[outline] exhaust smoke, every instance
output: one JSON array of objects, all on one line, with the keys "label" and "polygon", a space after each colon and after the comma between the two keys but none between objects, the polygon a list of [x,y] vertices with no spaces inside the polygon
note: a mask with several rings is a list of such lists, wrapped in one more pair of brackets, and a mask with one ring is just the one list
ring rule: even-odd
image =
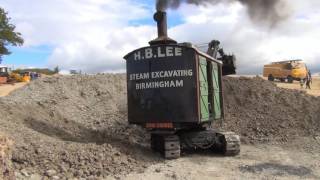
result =
[{"label": "exhaust smoke", "polygon": [[214,5],[220,3],[230,3],[239,2],[247,7],[247,12],[252,21],[256,23],[267,23],[272,27],[276,25],[280,22],[285,20],[290,17],[291,10],[289,10],[287,0],[157,0],[156,7],[158,11],[164,11],[169,8],[175,9],[179,7],[181,3],[207,6],[205,5]]}]

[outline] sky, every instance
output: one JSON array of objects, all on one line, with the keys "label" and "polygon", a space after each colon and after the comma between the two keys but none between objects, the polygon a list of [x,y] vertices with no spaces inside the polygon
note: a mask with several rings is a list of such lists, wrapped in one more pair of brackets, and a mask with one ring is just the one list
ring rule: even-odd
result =
[{"label": "sky", "polygon": [[[12,23],[16,25],[16,31],[21,32],[25,42],[22,47],[10,47],[12,54],[3,58],[3,63],[19,68],[28,67],[46,67],[53,68],[57,66],[63,71],[80,70],[87,73],[110,72],[125,72],[125,62],[122,57],[137,48],[147,46],[149,41],[156,37],[156,24],[152,19],[155,9],[154,0],[67,0],[0,0],[0,4],[9,14]],[[320,72],[320,52],[318,42],[320,38],[320,0],[310,0],[306,1],[296,0],[286,0],[289,2],[286,7],[277,7],[277,11],[285,11],[291,13],[288,18],[271,27],[269,23],[252,21],[247,12],[246,7],[239,3],[222,3],[213,5],[199,6],[188,4],[183,4],[177,9],[168,9],[169,36],[179,42],[191,42],[197,45],[207,43],[214,39],[220,40],[225,52],[234,53],[237,57],[238,74],[261,74],[263,65],[274,61],[292,59],[303,59],[313,73]]]}]

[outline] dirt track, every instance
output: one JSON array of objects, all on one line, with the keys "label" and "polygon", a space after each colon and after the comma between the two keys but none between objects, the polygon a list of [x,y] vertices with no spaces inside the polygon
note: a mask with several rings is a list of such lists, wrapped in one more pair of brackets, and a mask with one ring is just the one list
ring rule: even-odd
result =
[{"label": "dirt track", "polygon": [[311,86],[311,90],[307,89],[305,89],[305,84],[303,88],[301,88],[300,83],[296,81],[295,80],[293,84],[287,83],[276,82],[277,86],[280,87],[290,89],[295,89],[307,92],[309,94],[316,96],[320,96],[320,77],[313,77],[313,80]]},{"label": "dirt track", "polygon": [[[143,129],[127,124],[126,115],[126,88],[124,75],[99,75],[95,76],[81,76],[51,77],[37,80],[5,97],[0,98],[1,131],[15,141],[13,156],[14,165],[18,179],[35,179],[43,176],[48,179],[59,178],[65,179],[70,178],[123,178],[130,174],[127,178],[136,177],[147,177],[160,169],[160,173],[156,172],[157,177],[166,177],[174,179],[195,179],[204,171],[203,178],[222,174],[231,179],[241,171],[241,178],[259,178],[258,173],[250,173],[266,169],[266,173],[271,172],[275,169],[289,169],[289,174],[284,174],[283,177],[292,178],[304,178],[317,179],[319,167],[315,162],[319,154],[319,141],[314,140],[319,137],[320,99],[303,92],[278,88],[274,84],[258,78],[225,78],[226,105],[226,119],[224,128],[235,131],[242,135],[242,142],[249,144],[243,147],[241,156],[233,158],[226,158],[205,154],[199,154],[187,155],[180,159],[172,161],[163,161],[160,157],[149,150],[149,136]],[[290,169],[299,167],[303,165],[302,171],[308,172],[304,176],[296,175],[290,175]],[[175,167],[176,175],[168,176],[166,171],[171,172],[171,166]],[[255,167],[246,167],[256,162],[258,166],[261,163],[268,163]],[[211,173],[221,170],[220,167],[224,169],[223,173]],[[146,174],[136,174],[142,172],[147,168]],[[303,140],[299,139],[300,136],[306,136]],[[303,162],[302,158],[310,161]],[[311,107],[305,109],[306,104]],[[270,173],[268,177],[274,177]]]},{"label": "dirt track", "polygon": [[[320,156],[320,149],[311,152],[307,152],[296,147],[286,147],[279,145],[259,145],[253,146],[243,145],[241,155],[234,157],[227,157],[215,156],[209,153],[202,153],[187,155],[177,160],[168,161],[154,165],[148,168],[145,173],[134,173],[122,178],[128,180],[139,180],[148,179],[161,180],[166,179],[170,180],[177,179],[195,180],[230,179],[241,179],[245,180],[250,179],[284,179],[288,180],[299,179],[320,179],[320,164],[319,160]],[[319,144],[315,146],[319,147]]]},{"label": "dirt track", "polygon": [[17,83],[13,84],[10,84],[0,85],[0,97],[6,96],[10,94],[13,91],[22,87],[26,85],[28,83]]}]

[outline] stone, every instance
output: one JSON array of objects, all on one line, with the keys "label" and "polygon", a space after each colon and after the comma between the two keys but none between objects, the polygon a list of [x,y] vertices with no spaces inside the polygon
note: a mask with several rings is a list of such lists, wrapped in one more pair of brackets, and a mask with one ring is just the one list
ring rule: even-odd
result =
[{"label": "stone", "polygon": [[42,180],[42,177],[38,174],[32,174],[29,179],[32,180]]},{"label": "stone", "polygon": [[55,170],[51,169],[52,170],[47,170],[45,173],[46,176],[50,177],[54,176],[57,172]]},{"label": "stone", "polygon": [[23,176],[28,177],[30,176],[28,172],[26,171],[28,170],[22,169],[20,172]]},{"label": "stone", "polygon": [[52,176],[52,179],[55,180],[59,180],[61,178],[58,176]]},{"label": "stone", "polygon": [[160,168],[156,168],[155,171],[156,172],[158,173],[162,171],[161,170]]}]

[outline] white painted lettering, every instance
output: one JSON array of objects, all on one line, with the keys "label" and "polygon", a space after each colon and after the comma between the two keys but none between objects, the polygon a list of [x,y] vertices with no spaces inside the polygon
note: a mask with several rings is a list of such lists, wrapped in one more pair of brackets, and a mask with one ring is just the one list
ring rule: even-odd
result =
[{"label": "white painted lettering", "polygon": [[167,55],[164,53],[162,53],[161,47],[158,47],[157,52],[158,52],[158,56],[159,58],[164,57]]},{"label": "white painted lettering", "polygon": [[175,56],[182,56],[182,48],[178,47],[176,47],[175,50]]},{"label": "white painted lettering", "polygon": [[183,87],[183,82],[185,81],[182,80],[178,81],[180,80],[176,80],[176,87]]},{"label": "white painted lettering", "polygon": [[145,50],[145,58],[148,59],[152,58],[153,56],[152,48],[148,48],[146,49]]},{"label": "white painted lettering", "polygon": [[174,56],[173,51],[173,47],[171,46],[167,46],[166,49],[166,56],[168,56],[169,57]]},{"label": "white painted lettering", "polygon": [[134,60],[136,61],[141,59],[141,52],[139,51],[137,52],[135,52],[134,55]]}]

